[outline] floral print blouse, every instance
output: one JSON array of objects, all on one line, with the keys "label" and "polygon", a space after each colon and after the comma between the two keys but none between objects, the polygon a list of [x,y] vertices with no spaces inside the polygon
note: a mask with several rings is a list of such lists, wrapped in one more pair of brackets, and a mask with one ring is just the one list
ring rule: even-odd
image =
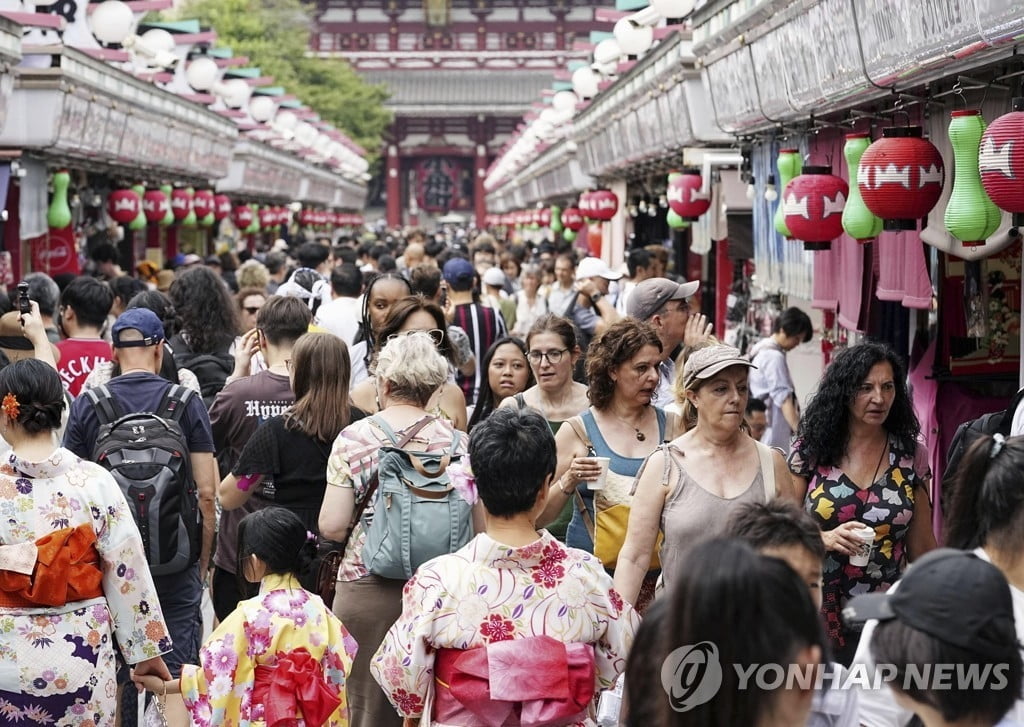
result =
[{"label": "floral print blouse", "polygon": [[499,641],[546,635],[566,644],[576,642],[594,645],[597,689],[609,688],[622,671],[639,622],[639,614],[614,591],[611,578],[592,554],[565,546],[544,530],[535,542],[520,548],[509,547],[481,533],[455,553],[434,559],[422,566],[404,588],[402,615],[389,631],[371,662],[371,672],[397,710],[406,717],[429,713],[433,696],[435,651],[444,648],[465,650]]},{"label": "floral print blouse", "polygon": [[137,527],[118,485],[106,470],[59,447],[47,459],[34,463],[9,452],[0,468],[0,546],[34,542],[53,531],[87,525],[97,534],[95,546],[101,560],[103,597],[68,603],[62,607],[0,607],[0,721],[4,724],[72,724],[80,726],[113,725],[116,689],[114,636],[124,659],[132,664],[167,653],[171,645]]},{"label": "floral print blouse", "polygon": [[[324,724],[328,727],[345,727],[349,724],[345,685],[358,646],[341,623],[319,597],[304,590],[294,576],[268,575],[262,580],[259,595],[241,602],[210,636],[200,651],[201,666],[184,665],[181,677],[181,691],[194,727],[243,727],[263,725],[264,704],[252,700],[257,666],[273,666],[278,654],[304,647],[320,665],[328,685],[339,694],[341,704]],[[307,723],[300,717],[291,727],[306,727]]]},{"label": "floral print blouse", "polygon": [[795,475],[807,479],[808,487],[805,497],[805,508],[825,532],[849,521],[861,522],[875,529],[875,541],[867,567],[851,566],[848,556],[834,551],[827,551],[823,569],[823,609],[827,632],[835,648],[847,647],[840,614],[847,601],[854,596],[876,591],[884,592],[901,576],[906,564],[906,539],[914,512],[915,499],[925,492],[919,488],[932,477],[922,443],[909,448],[895,436],[889,435],[887,467],[869,487],[861,489],[836,466],[814,466],[806,460],[801,440],[794,441],[788,462],[789,468]]}]

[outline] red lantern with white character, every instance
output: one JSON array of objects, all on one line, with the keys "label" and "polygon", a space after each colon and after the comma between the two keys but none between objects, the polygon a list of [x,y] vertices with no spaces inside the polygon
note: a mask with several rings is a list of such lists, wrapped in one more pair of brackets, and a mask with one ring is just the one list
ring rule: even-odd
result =
[{"label": "red lantern with white character", "polygon": [[944,164],[938,149],[921,135],[923,130],[919,127],[893,127],[884,129],[882,138],[871,144],[861,157],[858,170],[858,187],[865,205],[874,215],[883,218],[885,230],[911,230],[916,228],[918,220],[926,216],[936,204],[942,192],[944,177]]},{"label": "red lantern with white character", "polygon": [[195,192],[193,199],[193,208],[198,218],[204,218],[214,211],[215,202],[213,193],[209,190],[200,190]]},{"label": "red lantern with white character", "polygon": [[171,200],[171,209],[176,221],[182,221],[189,216],[193,209],[193,197],[184,189],[177,188],[173,190]]},{"label": "red lantern with white character", "polygon": [[589,220],[604,221],[608,221],[612,219],[618,210],[618,198],[611,190],[601,189],[591,193],[588,199],[590,210],[583,213]]},{"label": "red lantern with white character", "polygon": [[803,241],[805,250],[828,250],[832,240],[843,234],[842,215],[849,193],[848,182],[831,173],[831,168],[826,166],[805,166],[800,175],[791,180],[783,192],[782,203],[785,222],[794,239]]},{"label": "red lantern with white character", "polygon": [[593,207],[593,192],[587,191],[580,195],[578,202],[578,208],[583,218],[588,220],[591,219],[591,214]]},{"label": "red lantern with white character", "polygon": [[249,205],[237,205],[233,211],[233,220],[235,225],[238,229],[243,231],[251,226],[254,218],[253,211]]},{"label": "red lantern with white character", "polygon": [[160,189],[150,189],[145,192],[142,202],[142,207],[146,218],[149,223],[158,223],[165,218],[170,203],[166,195]]},{"label": "red lantern with white character", "polygon": [[994,120],[982,136],[979,162],[982,184],[989,197],[997,207],[1013,214],[1013,225],[1024,226],[1024,97],[1013,98],[1012,111]]},{"label": "red lantern with white character", "polygon": [[258,212],[261,228],[265,229],[273,227],[276,225],[276,216],[272,208],[268,207],[261,207]]},{"label": "red lantern with white character", "polygon": [[225,195],[220,194],[214,196],[214,209],[213,211],[215,220],[220,221],[230,216],[232,211],[231,199]]},{"label": "red lantern with white character", "polygon": [[702,193],[703,177],[695,170],[687,170],[682,173],[670,173],[666,196],[669,207],[684,220],[694,222],[709,209],[711,202],[710,190]]},{"label": "red lantern with white character", "polygon": [[562,223],[565,228],[574,232],[578,231],[584,227],[585,223],[583,216],[580,209],[576,207],[568,207],[562,211]]},{"label": "red lantern with white character", "polygon": [[140,210],[141,201],[138,195],[132,189],[119,189],[111,192],[108,198],[108,211],[111,218],[121,224],[127,224],[136,219]]},{"label": "red lantern with white character", "polygon": [[543,207],[539,212],[539,218],[538,222],[540,226],[546,228],[550,226],[552,221],[552,215],[550,207]]}]

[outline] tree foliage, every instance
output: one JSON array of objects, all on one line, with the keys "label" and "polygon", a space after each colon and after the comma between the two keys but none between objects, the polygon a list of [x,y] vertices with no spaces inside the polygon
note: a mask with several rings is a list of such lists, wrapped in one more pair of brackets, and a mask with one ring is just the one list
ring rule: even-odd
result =
[{"label": "tree foliage", "polygon": [[367,150],[371,158],[378,154],[384,133],[391,121],[391,114],[382,106],[388,95],[383,86],[368,84],[343,60],[307,57],[311,27],[308,8],[298,0],[189,0],[174,13],[180,19],[195,18],[218,33],[217,46],[230,46],[236,56],[248,56],[251,65],[259,67],[263,75],[274,76],[274,85],[281,85],[320,115],[323,120],[334,125]]}]

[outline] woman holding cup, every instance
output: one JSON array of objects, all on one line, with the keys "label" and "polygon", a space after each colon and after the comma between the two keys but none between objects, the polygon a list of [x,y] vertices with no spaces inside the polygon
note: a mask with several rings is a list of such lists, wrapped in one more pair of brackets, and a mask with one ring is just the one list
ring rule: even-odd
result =
[{"label": "woman holding cup", "polygon": [[556,433],[558,456],[557,478],[549,488],[547,504],[537,522],[544,525],[556,518],[570,498],[576,501],[566,535],[566,545],[594,553],[591,531],[595,516],[594,496],[596,490],[612,487],[629,489],[645,459],[667,438],[674,436],[674,420],[650,403],[658,385],[661,342],[650,324],[632,319],[625,319],[614,324],[592,342],[588,350],[586,366],[590,407],[579,416],[570,418]]},{"label": "woman holding cup", "polygon": [[788,461],[794,484],[802,494],[807,511],[819,522],[827,552],[824,565],[823,612],[835,659],[846,666],[850,663],[860,635],[844,625],[839,615],[852,595],[885,591],[899,578],[908,561],[917,559],[936,547],[929,498],[931,475],[924,446],[919,441],[920,427],[907,391],[903,366],[893,351],[884,344],[869,341],[840,352],[825,372],[816,393],[804,412]]}]

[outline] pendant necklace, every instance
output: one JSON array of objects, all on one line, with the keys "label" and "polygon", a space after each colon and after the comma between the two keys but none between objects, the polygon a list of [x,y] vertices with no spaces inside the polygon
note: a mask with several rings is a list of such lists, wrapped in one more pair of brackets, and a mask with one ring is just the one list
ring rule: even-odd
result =
[{"label": "pendant necklace", "polygon": [[646,436],[642,430],[638,427],[631,424],[617,414],[614,414],[623,424],[634,429],[637,441],[642,442],[646,441]]}]

